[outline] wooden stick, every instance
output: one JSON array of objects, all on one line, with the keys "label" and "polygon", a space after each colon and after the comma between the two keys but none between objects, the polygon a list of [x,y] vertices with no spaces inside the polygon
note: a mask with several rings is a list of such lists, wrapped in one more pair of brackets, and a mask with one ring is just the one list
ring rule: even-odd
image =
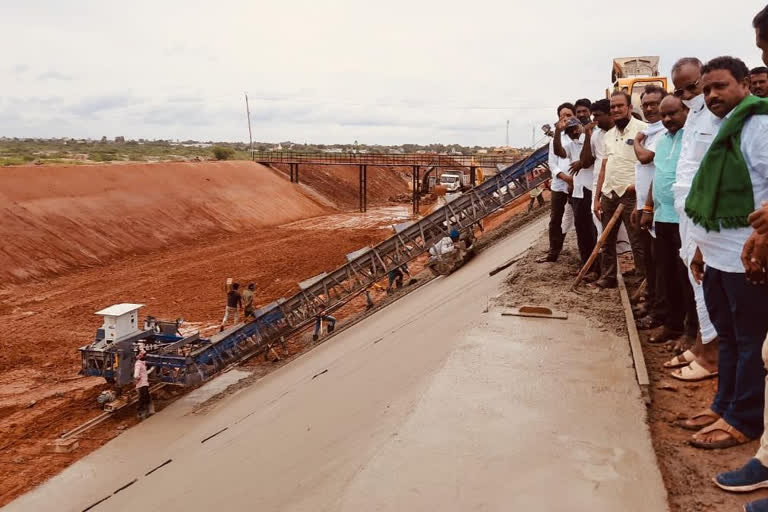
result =
[{"label": "wooden stick", "polygon": [[609,222],[603,231],[600,238],[597,242],[589,258],[577,276],[574,282],[570,287],[570,291],[574,291],[593,264],[600,250],[605,243],[605,241],[614,227],[621,215],[624,209],[624,205],[620,203]]}]

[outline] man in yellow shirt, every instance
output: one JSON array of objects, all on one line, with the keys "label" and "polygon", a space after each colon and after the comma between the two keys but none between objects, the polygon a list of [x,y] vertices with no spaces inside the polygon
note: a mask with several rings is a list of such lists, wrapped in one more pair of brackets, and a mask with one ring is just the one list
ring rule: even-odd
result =
[{"label": "man in yellow shirt", "polygon": [[[605,154],[594,196],[593,209],[595,213],[601,220],[604,230],[620,204],[625,205],[621,218],[628,232],[635,262],[636,271],[643,276],[645,266],[641,234],[638,228],[629,220],[636,206],[635,175],[635,167],[638,162],[634,149],[635,136],[647,127],[647,124],[633,117],[630,96],[622,91],[615,91],[611,96],[611,115],[616,125],[604,135]],[[596,283],[600,288],[613,288],[617,286],[616,242],[619,226],[617,222],[605,242],[601,264],[602,276]]]}]

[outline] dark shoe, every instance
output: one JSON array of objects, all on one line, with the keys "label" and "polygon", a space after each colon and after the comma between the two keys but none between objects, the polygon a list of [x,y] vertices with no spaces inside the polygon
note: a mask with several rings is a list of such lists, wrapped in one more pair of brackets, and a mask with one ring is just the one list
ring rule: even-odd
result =
[{"label": "dark shoe", "polygon": [[318,341],[318,335],[316,334],[315,333],[312,337],[313,341]]},{"label": "dark shoe", "polygon": [[677,331],[670,329],[665,326],[660,326],[662,327],[656,329],[649,335],[648,342],[654,344],[664,343],[671,340],[678,338],[683,334],[682,331]]},{"label": "dark shoe", "polygon": [[535,260],[537,263],[552,262],[556,262],[558,257],[553,255],[549,254],[545,256],[538,258]]},{"label": "dark shoe", "polygon": [[328,328],[328,332],[329,334],[333,332],[334,332],[335,327],[334,325],[330,325]]},{"label": "dark shoe", "polygon": [[646,316],[637,320],[636,325],[639,330],[648,330],[653,329],[663,324],[662,320],[650,314]]},{"label": "dark shoe", "polygon": [[[768,488],[768,468],[762,465],[758,459],[753,458],[744,466],[736,470],[718,474],[714,479],[715,484],[724,490],[732,492],[749,492],[763,488]],[[768,511],[768,499],[766,502],[766,508],[758,508],[753,510],[764,510]]]},{"label": "dark shoe", "polygon": [[746,512],[768,512],[768,498],[758,500],[745,505],[744,510]]},{"label": "dark shoe", "polygon": [[617,282],[615,279],[605,278],[601,278],[594,284],[600,288],[608,289],[609,288],[616,288],[617,286]]}]

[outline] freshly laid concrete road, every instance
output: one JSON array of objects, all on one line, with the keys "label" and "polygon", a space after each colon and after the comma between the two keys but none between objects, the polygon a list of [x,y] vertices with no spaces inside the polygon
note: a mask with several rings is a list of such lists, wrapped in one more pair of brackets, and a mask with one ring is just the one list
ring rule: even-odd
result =
[{"label": "freshly laid concrete road", "polygon": [[[667,510],[666,495],[654,456],[626,340],[591,329],[584,319],[555,320],[502,317],[498,310],[485,311],[507,272],[489,278],[488,271],[525,250],[542,230],[543,220],[490,248],[452,276],[432,282],[201,414],[191,412],[195,403],[214,391],[206,386],[130,430],[7,507],[8,511],[80,511],[107,497],[91,511],[419,511],[662,512]],[[238,373],[222,377],[236,381]]]}]

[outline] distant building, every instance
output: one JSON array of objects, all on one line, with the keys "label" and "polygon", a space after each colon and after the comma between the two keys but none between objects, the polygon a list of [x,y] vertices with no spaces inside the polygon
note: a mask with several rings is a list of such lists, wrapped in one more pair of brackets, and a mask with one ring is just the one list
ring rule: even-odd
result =
[{"label": "distant building", "polygon": [[486,149],[480,149],[476,151],[476,154],[487,154],[488,152],[488,150]]}]

